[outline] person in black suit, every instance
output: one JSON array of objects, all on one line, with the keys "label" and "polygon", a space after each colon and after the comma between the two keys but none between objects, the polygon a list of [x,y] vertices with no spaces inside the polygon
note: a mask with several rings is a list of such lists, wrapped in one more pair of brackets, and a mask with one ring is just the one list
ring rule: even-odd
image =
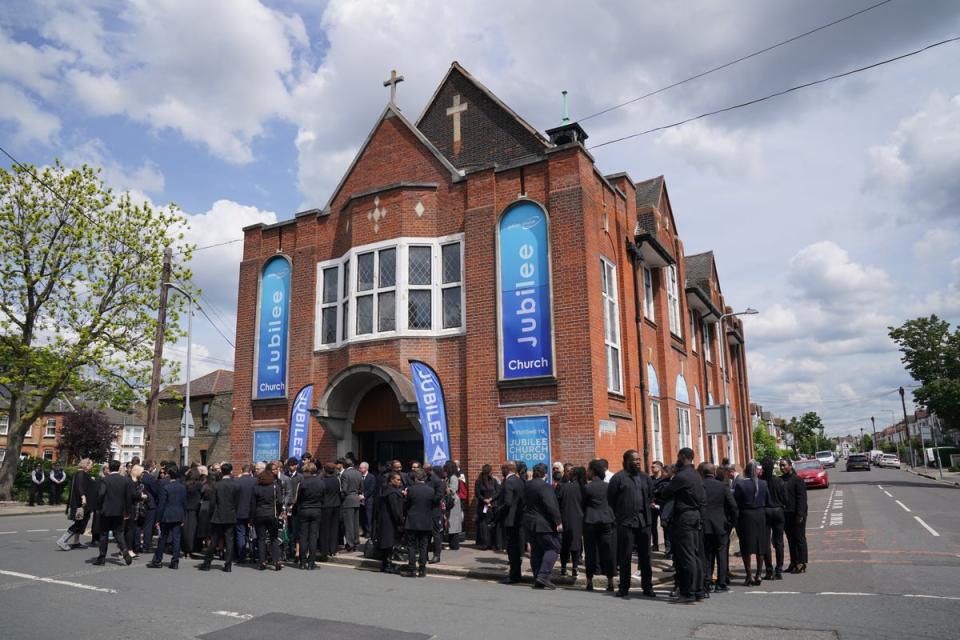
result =
[{"label": "person in black suit", "polygon": [[614,557],[613,553],[614,515],[608,501],[608,486],[604,481],[605,471],[603,463],[598,458],[590,461],[587,470],[587,483],[584,489],[583,512],[583,526],[587,585],[586,590],[593,591],[593,577],[598,563],[607,579],[607,591],[614,591]]},{"label": "person in black suit", "polygon": [[650,506],[652,499],[651,483],[649,477],[640,468],[641,462],[639,453],[631,448],[623,453],[623,470],[613,475],[608,484],[608,501],[614,512],[617,527],[616,550],[619,569],[619,587],[616,593],[617,597],[629,599],[629,595],[632,573],[631,568],[633,552],[637,552],[641,574],[641,583],[643,595],[651,598],[655,597],[652,585],[652,569],[650,557],[650,529],[651,523]]},{"label": "person in black suit", "polygon": [[199,548],[197,544],[198,538],[197,534],[202,495],[202,484],[198,468],[190,468],[185,475],[186,499],[186,514],[182,536],[182,548],[185,556],[191,556]]},{"label": "person in black suit", "polygon": [[[719,593],[726,592],[729,569],[727,553],[729,534],[737,520],[737,506],[728,484],[716,478],[716,465],[704,462],[699,465],[698,470],[701,476],[706,499],[703,520],[704,543],[706,560],[705,587]],[[711,585],[714,564],[716,564],[717,582]]]},{"label": "person in black suit", "polygon": [[364,537],[369,538],[373,536],[373,521],[375,497],[378,489],[378,483],[376,475],[369,470],[369,464],[366,462],[362,462],[359,466],[362,482],[360,518],[361,533]]},{"label": "person in black suit", "polygon": [[175,464],[169,464],[166,470],[167,482],[162,485],[158,504],[157,513],[161,531],[157,547],[151,562],[145,565],[150,568],[162,568],[162,558],[166,545],[169,541],[172,546],[172,558],[169,564],[169,569],[178,569],[181,547],[182,527],[186,517],[187,490],[185,485],[181,482],[179,470]]},{"label": "person in black suit", "polygon": [[566,479],[557,486],[556,492],[562,516],[563,530],[561,538],[560,561],[561,565],[560,576],[566,576],[568,559],[572,567],[570,574],[575,580],[577,578],[583,543],[583,513],[584,487],[586,479],[586,470],[582,467],[575,467],[570,469]]},{"label": "person in black suit", "polygon": [[434,469],[433,465],[429,462],[422,465],[422,470],[425,474],[425,484],[432,487],[438,496],[438,501],[432,512],[433,522],[433,528],[431,536],[433,553],[428,562],[432,564],[440,562],[440,559],[443,547],[444,529],[444,515],[441,506],[441,502],[447,492],[447,483],[441,476],[441,471]]},{"label": "person in black suit", "polygon": [[280,538],[279,534],[280,516],[283,510],[283,504],[282,491],[272,470],[268,467],[257,476],[257,483],[251,497],[250,510],[257,536],[259,565],[258,570],[266,570],[266,547],[269,540],[271,547],[271,557],[276,571],[282,570],[283,566],[280,554]]},{"label": "person in black suit", "polygon": [[143,492],[146,496],[146,500],[143,505],[142,542],[137,541],[143,552],[151,552],[157,513],[156,509],[159,498],[159,482],[155,473],[154,463],[150,460],[146,460],[143,464],[144,470],[140,480],[143,485]]},{"label": "person in black suit", "polygon": [[504,464],[501,469],[504,479],[497,506],[496,515],[497,520],[504,527],[509,565],[509,575],[500,582],[503,584],[513,584],[521,581],[521,566],[523,551],[521,533],[522,518],[524,511],[524,481],[518,476],[516,463],[511,461]]},{"label": "person in black suit", "polygon": [[671,544],[676,566],[678,592],[676,599],[678,603],[692,603],[706,598],[701,531],[702,525],[701,514],[706,502],[706,498],[701,478],[693,467],[694,454],[692,449],[685,447],[679,450],[675,474],[660,493],[664,500],[673,500],[674,505],[670,524]]},{"label": "person in black suit", "polygon": [[790,564],[786,570],[791,573],[805,573],[807,566],[807,559],[806,523],[808,507],[807,502],[807,489],[804,481],[793,471],[793,462],[786,458],[780,461],[781,478],[784,490],[784,504],[785,528],[790,554]]},{"label": "person in black suit", "polygon": [[[784,536],[785,520],[783,508],[785,499],[785,490],[783,480],[774,474],[774,463],[771,457],[765,457],[761,464],[762,474],[768,485],[767,504],[765,508],[766,534],[765,539],[766,545],[763,556],[766,571],[763,580],[781,580],[784,557]],[[774,550],[771,554],[771,545]],[[772,562],[775,558],[776,564]]]},{"label": "person in black suit", "polygon": [[234,549],[234,535],[237,519],[238,503],[240,495],[240,489],[235,480],[231,477],[233,466],[229,463],[223,463],[221,467],[222,478],[212,487],[210,508],[211,540],[206,550],[204,560],[199,569],[205,571],[210,570],[214,552],[222,540],[224,546],[224,572],[231,572]]},{"label": "person in black suit", "polygon": [[476,539],[478,547],[482,550],[488,550],[499,546],[496,541],[496,524],[494,520],[494,501],[499,489],[499,482],[493,477],[491,464],[484,464],[479,475],[475,480],[474,491],[476,502]]},{"label": "person in black suit", "polygon": [[[90,488],[95,485],[89,475],[92,467],[91,459],[85,458],[80,461],[77,472],[73,476],[67,502],[67,517],[72,523],[71,525],[57,543],[62,550],[69,550],[76,546],[80,546],[81,535],[85,532],[90,519],[93,501],[88,495]],[[72,539],[73,543],[68,542]]]},{"label": "person in black suit", "polygon": [[242,473],[236,480],[240,495],[238,504],[236,528],[236,561],[240,564],[244,564],[247,560],[247,543],[249,536],[249,528],[252,518],[249,508],[254,489],[257,484],[257,480],[253,473],[254,467],[251,463],[242,466]]},{"label": "person in black suit", "polygon": [[382,555],[380,571],[384,573],[399,573],[392,563],[393,547],[400,543],[403,533],[404,518],[403,513],[403,497],[401,493],[402,480],[400,474],[395,472],[389,472],[387,483],[383,489],[377,514],[378,547]]},{"label": "person in black suit", "polygon": [[314,570],[318,543],[321,537],[321,531],[322,513],[325,496],[326,486],[323,478],[316,475],[317,468],[313,462],[306,462],[301,469],[302,477],[295,497],[300,525],[301,540],[299,564],[300,569]]},{"label": "person in black suit", "polygon": [[[330,556],[336,555],[338,536],[341,519],[341,513],[342,497],[339,478],[337,474],[336,464],[329,462],[323,465],[324,474],[321,480],[324,487],[320,524],[320,533],[318,550],[320,561],[327,561]],[[303,534],[301,538],[301,547],[307,543]]]},{"label": "person in black suit", "polygon": [[403,574],[409,577],[425,577],[428,551],[428,544],[433,528],[433,511],[440,499],[433,487],[425,484],[426,476],[422,469],[411,474],[415,484],[406,490],[405,505],[406,513],[404,525],[409,561],[408,568]]},{"label": "person in black suit", "polygon": [[557,560],[560,549],[560,535],[563,531],[562,518],[556,492],[547,479],[548,466],[542,462],[533,466],[533,479],[524,485],[524,509],[523,524],[531,544],[531,568],[534,575],[534,588],[548,589],[552,590],[556,588],[550,579],[553,567]]},{"label": "person in black suit", "polygon": [[129,513],[132,506],[134,486],[130,478],[119,473],[120,465],[119,460],[110,460],[109,465],[109,473],[99,484],[100,511],[101,517],[101,532],[98,557],[92,563],[96,565],[105,565],[109,535],[111,531],[127,566],[132,564],[133,556],[132,550],[128,549],[124,541],[123,528],[123,521],[125,514]]}]

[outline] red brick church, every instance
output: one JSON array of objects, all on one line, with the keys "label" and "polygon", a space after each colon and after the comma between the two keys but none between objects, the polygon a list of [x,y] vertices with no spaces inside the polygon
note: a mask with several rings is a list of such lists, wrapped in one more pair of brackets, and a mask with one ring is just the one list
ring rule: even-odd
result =
[{"label": "red brick church", "polygon": [[656,459],[673,461],[680,446],[692,446],[699,459],[745,461],[752,449],[743,327],[724,301],[712,252],[686,256],[663,176],[637,183],[626,174],[603,175],[584,145],[586,133],[574,122],[540,133],[454,61],[417,121],[411,121],[391,102],[386,106],[326,205],[277,224],[247,226],[240,272],[231,451],[234,462],[248,462],[273,449],[286,458],[294,398],[305,385],[313,384],[304,448],[325,460],[352,451],[370,463],[424,458],[424,441],[409,361],[421,360],[437,371],[445,397],[450,455],[474,478],[483,464],[526,455],[581,464],[595,457],[607,457],[615,470],[624,449],[639,449],[648,463]]}]

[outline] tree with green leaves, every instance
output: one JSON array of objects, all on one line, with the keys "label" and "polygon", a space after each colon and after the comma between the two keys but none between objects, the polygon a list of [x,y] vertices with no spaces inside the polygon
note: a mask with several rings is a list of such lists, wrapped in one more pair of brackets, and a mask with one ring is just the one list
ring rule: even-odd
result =
[{"label": "tree with green leaves", "polygon": [[868,434],[863,434],[860,444],[862,452],[869,452],[873,450],[873,445],[874,445],[872,437]]},{"label": "tree with green leaves", "polygon": [[910,374],[921,386],[913,391],[915,402],[937,415],[944,430],[960,430],[960,326],[951,332],[949,322],[942,320],[935,315],[925,318],[917,318],[906,322],[899,327],[888,327],[890,336],[899,347],[902,354],[901,360]]},{"label": "tree with green leaves", "polygon": [[[21,164],[0,172],[0,390],[7,399],[9,422],[6,455],[0,469],[0,501],[10,498],[25,433],[58,393],[77,390],[92,381],[103,386],[141,391],[150,373],[163,253],[168,246],[178,252],[184,261],[174,267],[173,278],[188,281],[191,273],[181,265],[189,260],[191,248],[182,241],[186,221],[174,204],[161,209],[133,201],[129,194],[116,195],[100,180],[99,171],[87,166],[70,170],[58,162],[41,170]],[[172,341],[183,335],[177,320],[184,304],[178,296],[171,299],[165,338]]]},{"label": "tree with green leaves", "polygon": [[768,425],[766,421],[760,420],[753,432],[754,453],[753,458],[760,461],[767,457],[776,460],[780,457],[780,453],[775,436],[771,435],[768,430]]},{"label": "tree with green leaves", "polygon": [[70,461],[74,461],[84,458],[89,458],[98,462],[103,462],[109,458],[112,444],[115,438],[115,428],[111,425],[103,412],[95,409],[83,408],[67,413],[64,417],[58,448],[60,455]]}]

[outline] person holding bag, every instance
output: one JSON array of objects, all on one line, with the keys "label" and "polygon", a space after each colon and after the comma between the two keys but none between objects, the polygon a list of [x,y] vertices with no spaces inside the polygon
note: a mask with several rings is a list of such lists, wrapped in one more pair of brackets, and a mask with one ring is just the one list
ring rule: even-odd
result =
[{"label": "person holding bag", "polygon": [[[91,511],[88,507],[87,497],[92,485],[92,480],[89,475],[92,467],[92,462],[89,458],[85,458],[80,461],[78,470],[74,475],[70,487],[70,491],[67,501],[66,515],[72,523],[56,543],[61,550],[68,551],[80,545],[80,537],[85,532],[91,516]],[[68,541],[73,538],[72,546]]]}]

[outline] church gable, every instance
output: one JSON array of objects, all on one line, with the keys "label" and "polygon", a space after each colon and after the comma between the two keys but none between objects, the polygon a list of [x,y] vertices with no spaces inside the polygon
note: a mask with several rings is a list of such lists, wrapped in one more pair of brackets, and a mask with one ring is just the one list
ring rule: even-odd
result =
[{"label": "church gable", "polygon": [[504,165],[519,159],[540,154],[550,145],[542,136],[460,66],[455,61],[418,121],[417,126],[437,149],[458,168],[462,169],[493,164]]}]

